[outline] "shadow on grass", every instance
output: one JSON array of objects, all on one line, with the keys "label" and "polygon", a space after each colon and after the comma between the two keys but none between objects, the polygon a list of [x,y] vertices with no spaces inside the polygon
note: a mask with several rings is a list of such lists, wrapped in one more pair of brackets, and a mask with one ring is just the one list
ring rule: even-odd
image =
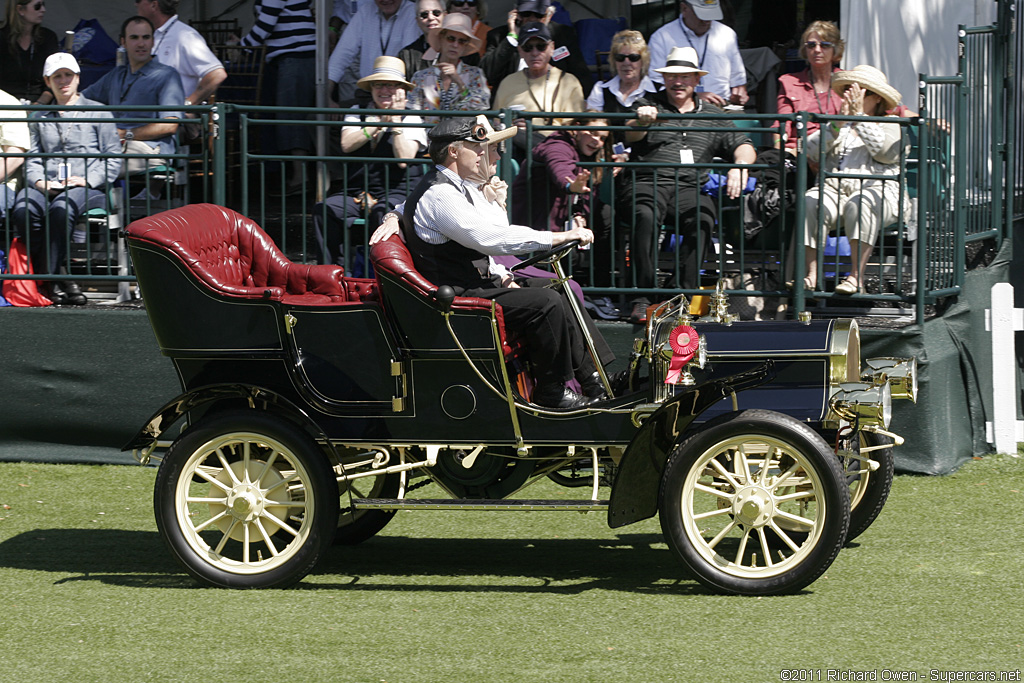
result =
[{"label": "shadow on grass", "polygon": [[[660,534],[622,534],[614,537],[599,539],[556,538],[541,540],[520,539],[422,538],[378,536],[359,546],[332,548],[314,571],[316,582],[304,587],[314,589],[333,588],[371,591],[388,590],[405,591],[419,589],[435,591],[575,594],[594,589],[689,594],[706,592],[704,588],[690,579],[686,570],[675,555],[665,547]],[[332,583],[329,578],[340,575],[347,577],[345,582]],[[393,579],[395,585],[388,585],[388,576]]]},{"label": "shadow on grass", "polygon": [[[331,547],[312,574],[313,579],[297,586],[302,589],[320,590],[480,592],[575,594],[594,589],[687,594],[705,593],[705,589],[688,578],[686,570],[655,534],[626,534],[603,539],[530,539],[424,538],[378,536],[358,546]],[[20,569],[68,575],[55,582],[95,581],[118,586],[145,588],[193,588],[199,585],[181,570],[156,532],[85,529],[41,529],[25,532],[0,543],[0,568]]]}]

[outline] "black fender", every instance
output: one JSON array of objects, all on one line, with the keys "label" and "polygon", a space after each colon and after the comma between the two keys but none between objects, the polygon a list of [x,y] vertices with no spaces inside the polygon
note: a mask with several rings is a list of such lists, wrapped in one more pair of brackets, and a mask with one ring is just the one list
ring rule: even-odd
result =
[{"label": "black fender", "polygon": [[686,389],[669,400],[648,417],[629,444],[620,462],[612,488],[608,511],[608,524],[612,529],[655,516],[658,510],[658,493],[662,474],[668,457],[695,419],[713,404],[740,391],[758,386],[774,378],[773,361],[767,360],[759,367],[718,380],[711,381]]},{"label": "black fender", "polygon": [[322,429],[303,409],[287,398],[271,390],[257,386],[238,383],[201,386],[178,396],[156,411],[153,415],[132,439],[122,447],[121,451],[136,450],[152,450],[160,436],[184,415],[202,405],[227,400],[244,400],[250,407],[255,408],[260,404],[274,406],[275,412],[289,419],[308,432],[315,439],[330,443]]}]

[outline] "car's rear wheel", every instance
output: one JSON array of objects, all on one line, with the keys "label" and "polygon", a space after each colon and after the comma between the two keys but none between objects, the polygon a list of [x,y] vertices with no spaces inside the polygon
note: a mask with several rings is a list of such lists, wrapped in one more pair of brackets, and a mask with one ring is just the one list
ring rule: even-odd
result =
[{"label": "car's rear wheel", "polygon": [[837,458],[822,438],[807,426],[787,416],[770,411],[750,410],[717,417],[684,441],[671,453],[662,477],[659,505],[661,525],[667,542],[701,583],[718,590],[739,594],[764,595],[793,592],[813,582],[832,564],[846,538],[850,512],[849,493]]},{"label": "car's rear wheel", "polygon": [[285,419],[258,411],[233,411],[206,418],[183,433],[170,448],[157,473],[154,502],[158,528],[165,542],[189,574],[205,584],[218,587],[245,588],[287,587],[299,581],[314,567],[333,535],[338,515],[338,496],[335,476],[323,452],[309,436]]}]

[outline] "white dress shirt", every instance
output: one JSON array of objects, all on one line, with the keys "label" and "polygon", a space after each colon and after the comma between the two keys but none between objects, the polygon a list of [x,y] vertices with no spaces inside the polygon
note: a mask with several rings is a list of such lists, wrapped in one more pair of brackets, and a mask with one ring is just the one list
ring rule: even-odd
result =
[{"label": "white dress shirt", "polygon": [[746,85],[747,79],[746,71],[739,49],[736,33],[729,27],[718,21],[712,21],[710,29],[703,36],[698,36],[684,24],[680,17],[656,30],[649,43],[650,59],[649,75],[652,81],[660,84],[664,82],[663,75],[654,70],[665,66],[669,52],[675,47],[693,47],[697,53],[701,69],[708,72],[701,80],[698,91],[714,93],[726,99],[730,98],[732,88]]}]

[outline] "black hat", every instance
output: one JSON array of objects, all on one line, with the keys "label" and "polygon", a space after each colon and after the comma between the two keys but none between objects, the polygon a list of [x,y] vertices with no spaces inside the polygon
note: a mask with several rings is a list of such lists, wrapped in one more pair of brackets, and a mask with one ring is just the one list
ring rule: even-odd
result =
[{"label": "black hat", "polygon": [[519,12],[531,12],[543,15],[546,13],[551,4],[551,0],[520,0],[516,5],[516,10]]},{"label": "black hat", "polygon": [[497,131],[492,128],[488,120],[482,114],[475,117],[452,117],[444,118],[428,132],[428,137],[431,143],[446,144],[458,141],[487,142],[487,143],[500,142],[515,135],[517,130],[514,126],[509,129]]},{"label": "black hat", "polygon": [[529,39],[536,38],[540,39],[547,43],[552,41],[552,39],[547,25],[540,22],[533,22],[523,25],[518,36],[518,43],[521,45],[525,44]]}]

